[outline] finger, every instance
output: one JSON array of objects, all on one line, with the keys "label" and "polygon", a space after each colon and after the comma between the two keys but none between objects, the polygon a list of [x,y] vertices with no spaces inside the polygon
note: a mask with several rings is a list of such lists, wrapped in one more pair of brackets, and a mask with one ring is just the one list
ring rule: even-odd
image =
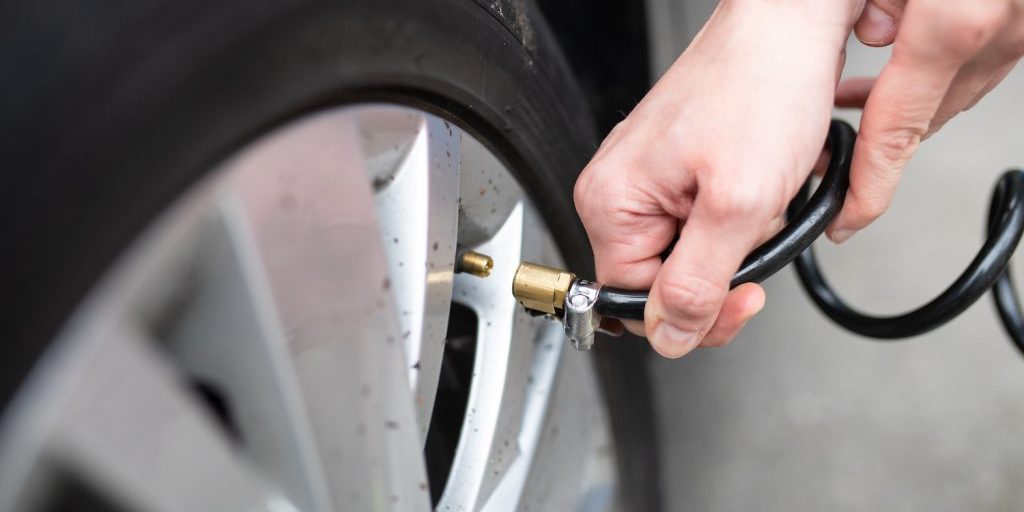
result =
[{"label": "finger", "polygon": [[845,68],[846,63],[848,55],[845,45],[841,50],[838,59],[836,63],[835,78],[834,83],[838,86],[842,78],[842,73]]},{"label": "finger", "polygon": [[[629,223],[621,229],[607,229],[613,227],[612,223],[596,221],[585,222],[595,257],[596,276],[599,282],[609,285],[632,290],[649,289],[662,266],[661,251],[672,239],[677,231],[677,220],[657,217],[639,219],[634,223]],[[623,324],[631,333],[645,335],[642,321],[627,321]],[[652,240],[662,240],[652,245]]]},{"label": "finger", "polygon": [[877,47],[887,46],[895,40],[899,25],[899,21],[902,16],[905,3],[905,0],[869,0],[854,26],[854,31],[859,40],[866,45]]},{"label": "finger", "polygon": [[938,0],[922,0],[908,5],[892,57],[881,73],[866,103],[851,169],[850,187],[843,209],[828,230],[829,238],[838,243],[844,241],[878,217],[888,208],[902,170],[929,128],[933,118],[960,67],[984,47],[998,29],[1006,10],[991,2],[960,1],[953,6]]},{"label": "finger", "polygon": [[1005,79],[1008,74],[1015,68],[1024,55],[1024,22],[1024,0],[1017,0],[1017,7],[1014,13],[1015,18],[1008,22],[1001,32],[989,46],[991,51],[985,51],[989,56],[986,61],[991,72],[986,85],[982,87],[963,110],[967,110],[974,107],[980,100]]},{"label": "finger", "polygon": [[682,230],[679,241],[654,281],[645,313],[645,324],[652,347],[664,357],[681,357],[698,346],[715,322],[727,293],[730,280],[740,263],[762,234],[769,220],[779,213],[771,204],[766,202],[757,188],[733,187],[706,188],[699,192],[690,217]]},{"label": "finger", "polygon": [[[594,250],[598,281],[604,284],[630,290],[638,290],[649,289],[662,265],[662,260],[658,255],[635,261],[621,261],[622,251],[616,251],[607,245],[596,245]],[[641,336],[646,336],[643,322],[636,320],[623,320],[623,325],[629,332]]]},{"label": "finger", "polygon": [[964,110],[968,110],[972,108],[985,96],[1001,83],[1017,65],[1019,63],[1019,59],[1008,63],[1001,69],[996,72],[989,80],[986,86],[981,90],[978,93],[964,109]]},{"label": "finger", "polygon": [[839,108],[850,108],[863,109],[866,103],[870,93],[876,81],[876,77],[854,77],[841,81],[837,88],[835,95],[835,106]]},{"label": "finger", "polygon": [[761,245],[773,237],[785,226],[786,222],[785,215],[781,214],[770,220],[762,235],[757,242],[756,245]]},{"label": "finger", "polygon": [[1003,66],[995,67],[976,65],[967,65],[961,69],[936,112],[923,139],[927,139],[942,128],[950,120],[957,115],[966,110],[978,99],[984,96],[991,89],[989,85],[994,77]]},{"label": "finger", "polygon": [[[590,240],[595,257],[595,263],[598,280],[610,285],[631,289],[647,288],[651,285],[661,265],[660,254],[671,241],[678,231],[678,220],[652,206],[638,207],[644,200],[632,196],[624,197],[623,190],[627,187],[615,186],[617,180],[605,176],[607,164],[593,160],[578,178],[574,191],[575,206]],[[643,214],[644,209],[650,210],[650,214]]]},{"label": "finger", "polygon": [[925,138],[935,133],[951,119],[960,113],[971,108],[1006,77],[1020,59],[1024,40],[1024,31],[1014,23],[1007,23],[994,40],[976,57],[961,68],[941,104]]},{"label": "finger", "polygon": [[766,300],[765,293],[762,287],[754,283],[745,283],[730,291],[726,297],[717,320],[702,342],[700,347],[715,347],[724,345],[730,342],[756,314],[762,310]]},{"label": "finger", "polygon": [[812,174],[820,178],[824,176],[828,169],[829,164],[831,160],[831,151],[827,148],[822,151],[812,170]]},{"label": "finger", "polygon": [[[642,198],[623,196],[624,187],[611,185],[616,181],[603,174],[613,167],[602,159],[591,162],[581,174],[574,189],[574,202],[591,244],[595,258],[596,276],[599,281],[609,285],[629,289],[649,289],[662,264],[660,255],[678,232],[678,220],[670,215],[659,213],[657,208],[647,207],[651,214],[636,213],[635,206],[642,203]],[[642,322],[625,322],[627,329],[636,334],[644,335]]]}]

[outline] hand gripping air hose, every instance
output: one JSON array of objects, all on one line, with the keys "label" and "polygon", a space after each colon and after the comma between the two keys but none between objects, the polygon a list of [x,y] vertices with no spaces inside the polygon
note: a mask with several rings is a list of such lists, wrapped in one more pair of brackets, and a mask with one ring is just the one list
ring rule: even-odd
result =
[{"label": "hand gripping air hose", "polygon": [[[829,167],[817,189],[808,199],[809,187],[806,183],[786,211],[790,222],[775,236],[749,254],[731,281],[731,288],[749,282],[761,282],[793,260],[801,283],[816,305],[830,318],[845,329],[870,338],[892,340],[916,336],[938,327],[962,313],[989,289],[993,289],[996,306],[1005,329],[1019,350],[1024,354],[1024,319],[1016,292],[1012,284],[1008,263],[1024,231],[1024,172],[1016,169],[1008,171],[1001,176],[993,193],[990,206],[986,241],[963,273],[944,291],[931,301],[914,310],[894,316],[874,316],[861,313],[846,304],[830,286],[819,269],[811,245],[840,211],[849,185],[849,173],[856,133],[853,128],[843,121],[833,120],[828,139],[831,156]],[[630,291],[604,286],[599,289],[594,308],[599,315],[608,318],[642,320],[648,296],[648,291]]]}]

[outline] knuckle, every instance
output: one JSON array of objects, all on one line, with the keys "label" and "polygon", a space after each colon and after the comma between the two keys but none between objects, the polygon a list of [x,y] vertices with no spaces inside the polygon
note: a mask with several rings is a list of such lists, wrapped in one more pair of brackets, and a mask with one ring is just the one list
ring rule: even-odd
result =
[{"label": "knuckle", "polygon": [[577,212],[584,223],[591,221],[602,215],[602,211],[617,201],[616,192],[622,192],[618,187],[609,186],[609,181],[614,181],[615,177],[608,173],[602,160],[595,160],[590,163],[581,173],[577,179],[573,191],[573,199]]},{"label": "knuckle", "polygon": [[690,275],[671,278],[663,283],[660,290],[662,299],[668,312],[674,314],[700,318],[706,318],[714,316],[718,310],[720,299],[725,293],[725,288],[704,278]]},{"label": "knuckle", "polygon": [[577,211],[581,218],[585,218],[589,215],[587,206],[592,187],[592,175],[585,169],[578,178],[574,186],[573,194],[573,198]]},{"label": "knuckle", "polygon": [[629,132],[630,121],[628,117],[615,124],[602,141],[593,158],[597,159],[603,156],[611,150],[612,146]]},{"label": "knuckle", "polygon": [[732,186],[726,186],[710,187],[705,193],[707,197],[701,198],[706,202],[708,211],[717,218],[742,219],[762,217],[770,218],[778,208],[775,203],[780,202],[780,195],[767,193],[762,189],[748,185]]},{"label": "knuckle", "polygon": [[[1010,59],[1019,58],[1024,55],[1024,18],[1019,23],[1015,33],[1010,36],[1010,41],[1007,49],[1010,54]],[[1024,0],[1022,0],[1022,6],[1024,6]]]},{"label": "knuckle", "polygon": [[932,0],[921,3],[919,15],[924,19],[933,20],[933,27],[942,37],[935,39],[939,44],[943,44],[945,50],[964,56],[969,56],[981,49],[1008,21],[1011,12],[1007,2],[1000,0],[970,1],[951,3],[946,0]]},{"label": "knuckle", "polygon": [[928,128],[924,122],[919,125],[902,127],[891,129],[871,137],[866,137],[865,142],[873,149],[880,166],[888,168],[900,167],[907,162],[920,143]]},{"label": "knuckle", "polygon": [[872,222],[882,216],[889,208],[891,201],[885,197],[875,196],[874,197],[860,198],[854,204],[854,209],[858,217],[868,222]]},{"label": "knuckle", "polygon": [[616,123],[611,129],[605,139],[605,140],[609,140],[613,139],[616,135],[621,135],[621,132],[625,131],[629,125],[628,118],[624,118]]}]

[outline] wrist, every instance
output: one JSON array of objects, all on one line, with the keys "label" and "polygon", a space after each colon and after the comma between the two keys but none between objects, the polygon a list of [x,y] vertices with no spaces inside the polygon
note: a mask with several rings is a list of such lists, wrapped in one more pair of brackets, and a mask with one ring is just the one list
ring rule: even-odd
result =
[{"label": "wrist", "polygon": [[739,22],[746,26],[756,27],[756,32],[763,33],[770,31],[777,33],[783,32],[797,39],[807,36],[812,40],[819,42],[823,39],[845,46],[846,41],[867,0],[721,0],[713,17],[719,17]]},{"label": "wrist", "polygon": [[731,8],[747,9],[765,12],[778,12],[787,13],[792,16],[810,19],[840,19],[844,20],[855,19],[864,8],[866,0],[830,0],[826,1],[818,0],[720,0],[719,5]]}]

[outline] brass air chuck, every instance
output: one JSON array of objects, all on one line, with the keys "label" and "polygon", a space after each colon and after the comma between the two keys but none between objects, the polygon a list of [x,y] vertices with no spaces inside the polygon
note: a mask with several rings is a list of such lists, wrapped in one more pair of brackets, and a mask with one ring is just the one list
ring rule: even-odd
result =
[{"label": "brass air chuck", "polygon": [[544,313],[558,317],[562,317],[565,307],[565,300],[570,288],[576,279],[575,274],[559,269],[527,262],[523,262],[518,268],[514,277],[512,291],[517,301],[529,310]]}]

